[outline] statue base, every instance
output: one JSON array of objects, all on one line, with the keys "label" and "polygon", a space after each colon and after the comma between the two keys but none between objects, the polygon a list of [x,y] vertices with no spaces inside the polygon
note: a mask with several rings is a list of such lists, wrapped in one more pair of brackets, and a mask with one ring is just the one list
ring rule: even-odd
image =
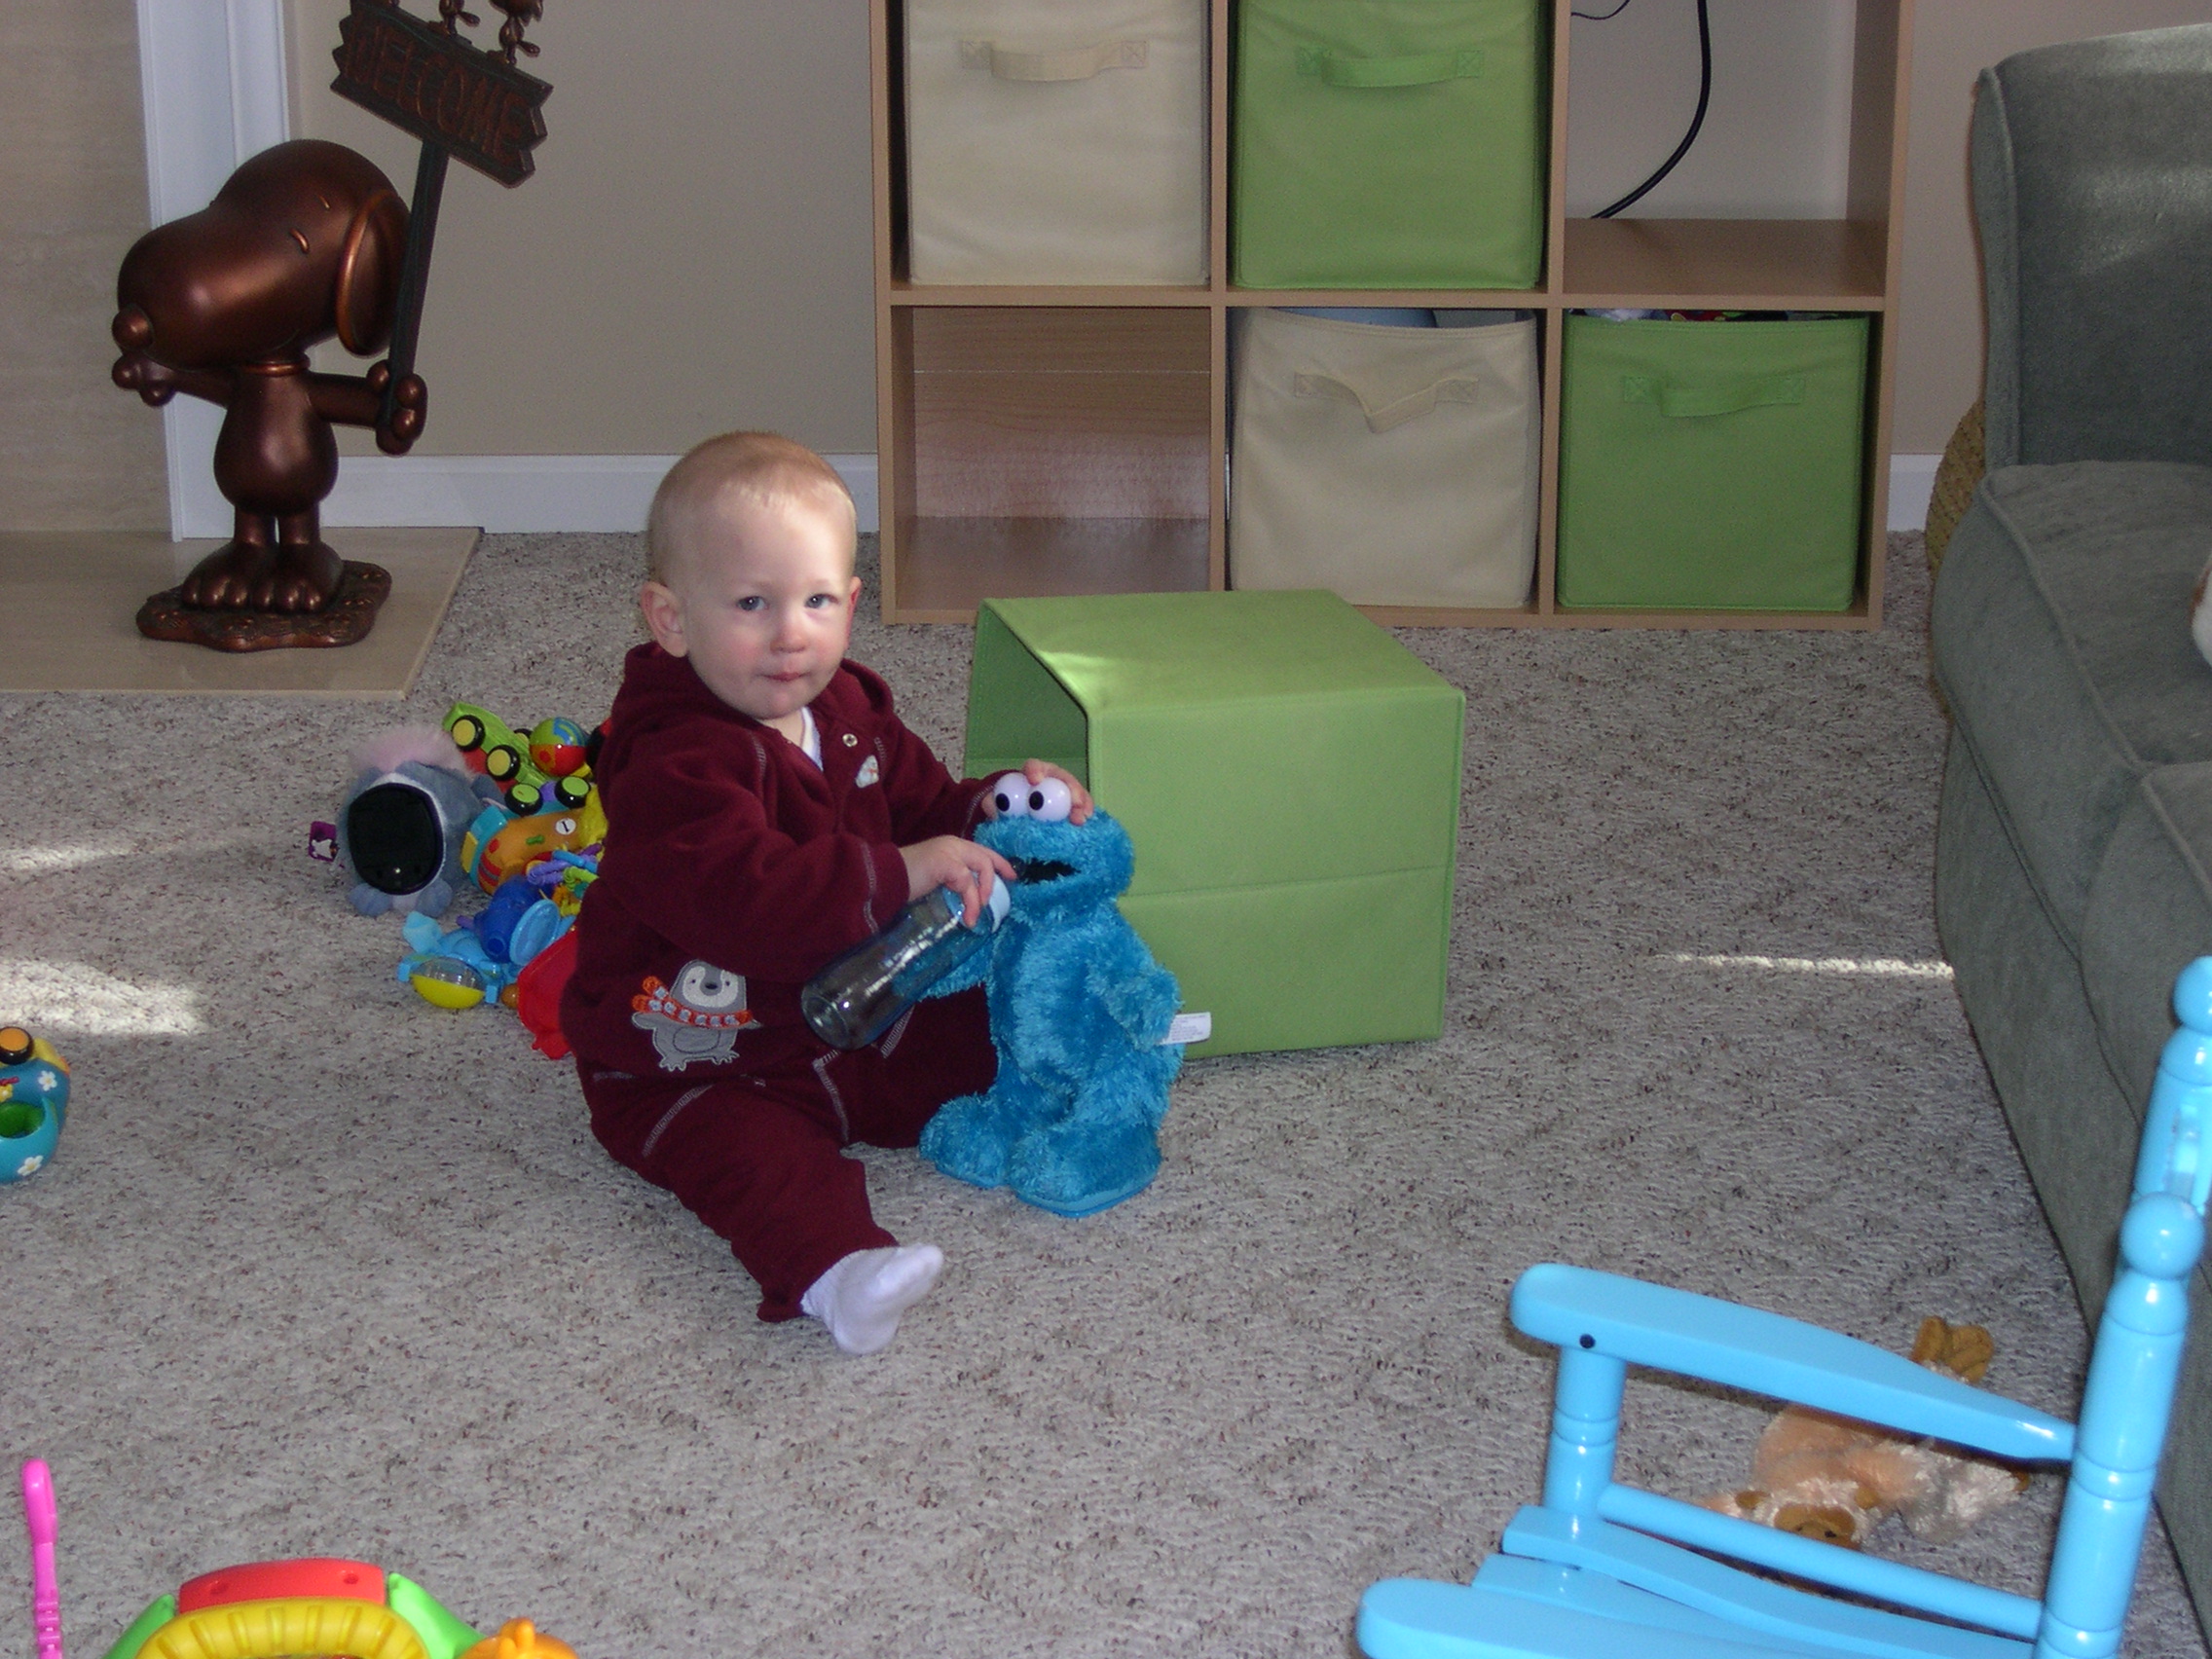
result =
[{"label": "statue base", "polygon": [[182,604],[182,585],[149,597],[137,613],[136,625],[141,635],[154,640],[195,644],[232,653],[274,649],[337,647],[354,644],[370,635],[378,611],[390,594],[390,572],[377,565],[348,560],[336,592],[320,611],[305,612],[193,608]]}]

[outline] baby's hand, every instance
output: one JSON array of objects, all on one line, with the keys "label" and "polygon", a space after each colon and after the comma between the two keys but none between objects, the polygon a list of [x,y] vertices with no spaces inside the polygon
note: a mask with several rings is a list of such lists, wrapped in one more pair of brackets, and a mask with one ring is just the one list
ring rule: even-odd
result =
[{"label": "baby's hand", "polygon": [[980,919],[994,876],[1014,880],[1016,871],[1003,856],[962,836],[944,835],[900,848],[906,871],[910,896],[917,898],[940,886],[947,887],[961,897],[964,923],[974,927]]},{"label": "baby's hand", "polygon": [[[1021,774],[1033,785],[1043,783],[1048,779],[1056,780],[1068,790],[1070,807],[1067,822],[1078,827],[1087,821],[1093,808],[1093,799],[1081,781],[1065,770],[1042,759],[1032,758],[1025,763]],[[983,806],[985,817],[994,819],[999,815],[993,795],[985,795]]]}]

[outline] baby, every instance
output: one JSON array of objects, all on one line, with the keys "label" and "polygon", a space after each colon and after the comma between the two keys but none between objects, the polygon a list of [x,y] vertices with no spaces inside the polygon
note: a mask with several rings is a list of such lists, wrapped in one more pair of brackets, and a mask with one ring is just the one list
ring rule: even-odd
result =
[{"label": "baby", "polygon": [[[816,1039],[799,1014],[800,988],[837,954],[885,928],[910,899],[944,885],[959,895],[971,924],[1011,865],[967,836],[991,810],[983,781],[958,781],[897,717],[884,681],[844,658],[858,600],[855,507],[841,480],[821,457],[780,436],[743,431],[709,440],[685,456],[662,481],[647,520],[648,575],[639,600],[652,642],[631,650],[595,773],[609,825],[600,871],[579,914],[576,967],[560,1008],[598,1139],[619,1162],[673,1192],[725,1240],[761,1288],[760,1318],[816,1317],[845,1352],[870,1353],[892,1341],[902,1315],[937,1281],[943,1256],[933,1244],[901,1244],[873,1220],[853,1143],[911,1147],[940,1104],[989,1086],[996,1066],[980,989],[918,1005],[870,1047],[840,1053]],[[1067,784],[1079,824],[1092,804],[1081,784],[1061,769],[1032,759],[1026,775]]]}]

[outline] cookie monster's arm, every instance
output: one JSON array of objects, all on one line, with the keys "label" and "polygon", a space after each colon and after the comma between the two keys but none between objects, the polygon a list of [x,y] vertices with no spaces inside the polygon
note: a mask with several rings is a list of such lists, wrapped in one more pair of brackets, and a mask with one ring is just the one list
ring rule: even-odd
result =
[{"label": "cookie monster's arm", "polygon": [[1164,1039],[1181,1003],[1179,987],[1173,976],[1158,964],[1135,932],[1115,914],[1087,956],[1087,988],[1137,1048],[1155,1047]]}]

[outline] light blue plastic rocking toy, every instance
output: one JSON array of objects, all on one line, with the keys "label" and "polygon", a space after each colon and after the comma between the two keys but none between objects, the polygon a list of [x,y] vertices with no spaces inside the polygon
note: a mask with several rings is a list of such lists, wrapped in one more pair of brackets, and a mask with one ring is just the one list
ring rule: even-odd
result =
[{"label": "light blue plastic rocking toy", "polygon": [[[2119,1651],[2184,1347],[2190,1276],[2201,1255],[2212,1176],[2212,956],[2182,971],[2173,997],[2181,1026],[2162,1051],[2119,1243],[2123,1265],[2105,1301],[2078,1423],[2070,1423],[1950,1380],[1887,1351],[1786,1317],[1602,1272],[1550,1264],[1529,1270],[1510,1299],[1515,1326],[1561,1350],[1542,1503],[1521,1509],[1470,1586],[1399,1578],[1372,1585],[1361,1602],[1356,1640],[1371,1659],[1751,1659],[1777,1654],[1928,1659],[2099,1659]],[[1783,1532],[1614,1482],[1614,1447],[1628,1365],[1694,1377],[2021,1461],[2071,1465],[2046,1593],[2038,1601]],[[1847,1603],[1711,1559],[1714,1554],[1901,1610]]]}]

